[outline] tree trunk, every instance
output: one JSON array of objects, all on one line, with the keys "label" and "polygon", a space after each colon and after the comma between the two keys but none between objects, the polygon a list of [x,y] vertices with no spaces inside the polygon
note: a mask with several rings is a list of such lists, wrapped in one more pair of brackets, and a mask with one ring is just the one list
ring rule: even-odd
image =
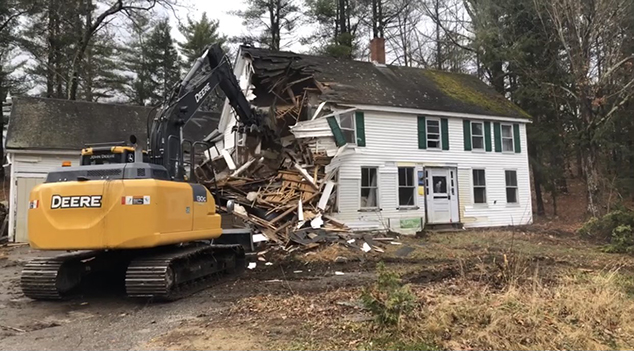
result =
[{"label": "tree trunk", "polygon": [[50,98],[54,97],[55,79],[55,69],[56,65],[55,60],[55,36],[56,16],[55,14],[57,10],[55,4],[55,0],[48,0],[48,15],[47,38],[48,42],[47,65],[46,88],[46,97]]},{"label": "tree trunk", "polygon": [[340,34],[344,34],[349,32],[348,31],[346,23],[346,0],[339,0],[339,24]]},{"label": "tree trunk", "polygon": [[377,4],[379,0],[372,0],[372,34],[373,38],[377,38],[379,36],[378,27],[378,4]]},{"label": "tree trunk", "polygon": [[584,177],[583,166],[582,155],[581,151],[579,147],[577,147],[576,150],[576,162],[577,176],[581,179],[585,178]]},{"label": "tree trunk", "polygon": [[498,62],[493,63],[490,68],[491,76],[491,82],[493,86],[497,92],[504,95],[506,91],[505,90],[504,74],[502,62]]},{"label": "tree trunk", "polygon": [[545,211],[542,193],[542,178],[540,169],[539,154],[535,146],[529,148],[528,152],[530,158],[533,162],[532,170],[533,176],[533,180],[536,202],[537,211],[537,215],[541,216],[545,215]]},{"label": "tree trunk", "polygon": [[589,147],[582,155],[582,166],[583,172],[586,176],[587,202],[588,200],[587,213],[594,217],[598,217],[600,214],[601,204],[599,190],[599,174],[597,168],[597,163],[596,152],[593,147]]},{"label": "tree trunk", "polygon": [[[3,128],[0,128],[0,162],[1,160],[0,168],[0,180],[4,180],[5,175],[5,171],[4,167],[1,167],[4,163],[4,155],[3,140],[4,118],[4,114],[0,111],[0,126]],[[2,84],[0,84],[0,109],[1,111],[2,105],[2,104],[6,98],[5,93],[3,90]],[[5,73],[0,71],[0,76],[5,75],[3,74]],[[2,234],[1,232],[0,235]]]},{"label": "tree trunk", "polygon": [[440,30],[441,30],[440,26],[439,7],[440,7],[439,0],[435,0],[435,6],[434,11],[435,9],[436,27],[436,69],[438,70],[442,70],[442,59],[440,35]]},{"label": "tree trunk", "polygon": [[[556,185],[553,185],[551,195],[552,202],[553,208],[553,217],[555,217],[558,215],[557,206],[557,196]],[[554,180],[553,183],[555,183]]]},{"label": "tree trunk", "polygon": [[533,178],[534,188],[536,200],[537,211],[537,215],[541,216],[545,216],[545,211],[542,193],[541,184],[541,175],[533,169]]},{"label": "tree trunk", "polygon": [[379,35],[382,39],[383,38],[385,37],[384,30],[384,22],[382,8],[382,0],[377,0],[378,4],[378,21]]}]

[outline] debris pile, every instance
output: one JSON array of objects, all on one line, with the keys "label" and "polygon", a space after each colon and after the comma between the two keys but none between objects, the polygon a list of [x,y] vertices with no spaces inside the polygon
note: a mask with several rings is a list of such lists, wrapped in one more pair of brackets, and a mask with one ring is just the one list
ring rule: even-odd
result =
[{"label": "debris pile", "polygon": [[[236,148],[230,152],[224,150],[200,165],[196,168],[198,179],[203,181],[218,197],[220,210],[226,210],[226,204],[228,200],[234,201],[235,206],[233,214],[247,224],[253,227],[265,235],[267,239],[290,249],[298,248],[309,249],[325,244],[335,243],[350,247],[355,247],[365,252],[374,251],[383,252],[383,243],[387,243],[394,238],[375,238],[369,233],[356,233],[330,214],[336,209],[337,168],[331,165],[332,158],[325,149],[314,149],[314,139],[295,137],[292,134],[284,139],[284,146],[277,149],[260,147],[258,143],[255,147]],[[236,165],[236,159],[247,159],[240,166]],[[247,140],[246,145],[252,144]]]},{"label": "debris pile", "polygon": [[[254,157],[235,170],[226,169],[218,173],[215,181],[208,181],[207,185],[214,190],[223,203],[230,199],[236,204],[234,215],[257,228],[270,240],[283,244],[291,242],[306,245],[328,242],[349,241],[351,231],[342,223],[327,214],[333,209],[336,197],[334,177],[337,171],[325,172],[325,163],[312,155],[311,150],[303,149],[298,153],[286,147],[282,153],[286,155],[282,160],[259,158]],[[219,157],[212,161],[202,164],[198,173],[205,175],[213,169],[217,170],[227,163],[224,157]],[[302,166],[297,160],[299,158],[304,162],[312,160],[311,164]]]},{"label": "debris pile", "polygon": [[[380,241],[372,241],[372,235],[354,233],[343,223],[329,214],[337,211],[337,159],[346,149],[343,133],[336,141],[333,132],[333,123],[342,134],[335,117],[323,117],[329,110],[325,102],[319,102],[329,89],[327,83],[320,82],[315,79],[316,70],[313,64],[292,53],[276,53],[272,55],[263,55],[257,50],[245,49],[252,59],[252,66],[247,66],[243,75],[249,84],[244,84],[246,96],[254,96],[252,103],[262,118],[262,124],[275,135],[233,127],[230,138],[236,138],[231,142],[219,141],[210,149],[205,161],[197,163],[196,172],[197,178],[208,186],[216,195],[219,207],[224,210],[228,199],[236,203],[234,215],[263,233],[269,240],[287,247],[314,248],[322,244],[337,243],[358,248],[366,252],[373,250],[382,251]],[[351,121],[354,115],[352,111],[337,112]],[[227,135],[229,129],[222,126],[221,130]]]}]

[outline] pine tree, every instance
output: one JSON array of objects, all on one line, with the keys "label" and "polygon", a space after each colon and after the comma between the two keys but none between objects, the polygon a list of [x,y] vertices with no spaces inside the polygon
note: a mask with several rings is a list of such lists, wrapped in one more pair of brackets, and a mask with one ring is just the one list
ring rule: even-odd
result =
[{"label": "pine tree", "polygon": [[361,18],[367,17],[364,12],[364,8],[359,5],[359,1],[355,0],[306,0],[306,4],[308,9],[308,21],[318,25],[319,27],[310,37],[303,40],[305,42],[313,42],[317,44],[316,53],[335,57],[346,58],[352,58],[357,56],[359,31],[361,30]]},{"label": "pine tree", "polygon": [[96,34],[87,50],[85,60],[80,73],[80,82],[79,91],[80,97],[84,100],[97,102],[101,100],[114,98],[118,93],[124,90],[124,85],[126,78],[121,72],[119,62],[121,51],[115,44],[114,35],[106,31]]},{"label": "pine tree", "polygon": [[148,52],[148,42],[151,29],[151,24],[148,16],[137,15],[133,17],[128,29],[130,36],[130,40],[126,42],[123,48],[121,49],[124,67],[132,76],[128,78],[123,90],[126,96],[130,102],[139,105],[145,105],[150,103],[150,98],[153,94],[154,86],[151,79],[152,72]]},{"label": "pine tree", "polygon": [[226,37],[222,35],[218,32],[219,22],[216,20],[210,20],[207,16],[206,12],[204,12],[200,20],[196,21],[189,18],[186,26],[182,26],[179,28],[182,35],[185,37],[185,41],[179,44],[182,54],[186,59],[184,63],[185,69],[189,68],[197,58],[201,56],[206,48],[213,44],[218,44],[223,45],[226,41]]},{"label": "pine tree", "polygon": [[259,33],[234,39],[238,41],[253,43],[258,43],[274,51],[279,51],[282,46],[282,36],[288,36],[295,28],[299,19],[299,9],[294,0],[247,0],[247,9],[242,11],[234,11],[235,15],[242,17],[244,25],[252,31],[259,31]]},{"label": "pine tree", "polygon": [[171,30],[167,17],[158,21],[149,35],[146,44],[148,62],[151,74],[150,79],[152,89],[150,97],[150,104],[156,105],[164,101],[170,91],[171,92],[175,85],[180,79],[180,60],[175,46],[175,42],[170,34]]}]

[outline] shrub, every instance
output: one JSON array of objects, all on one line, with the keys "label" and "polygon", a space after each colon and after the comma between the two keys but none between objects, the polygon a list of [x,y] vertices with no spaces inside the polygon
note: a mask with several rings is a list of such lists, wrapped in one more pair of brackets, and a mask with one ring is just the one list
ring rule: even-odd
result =
[{"label": "shrub", "polygon": [[400,278],[396,273],[388,271],[381,261],[377,266],[378,276],[377,282],[372,286],[363,290],[361,298],[365,307],[373,313],[378,323],[382,325],[398,325],[403,315],[411,312],[415,306],[416,297],[412,293],[408,285],[403,285]]},{"label": "shrub", "polygon": [[634,237],[631,225],[619,225],[612,231],[612,235],[610,243],[605,249],[606,252],[619,253],[627,253],[631,252],[634,248]]},{"label": "shrub", "polygon": [[595,239],[611,240],[615,229],[620,226],[627,226],[634,227],[634,212],[626,209],[619,209],[612,211],[600,218],[596,218],[594,217],[588,220],[578,231],[579,234],[588,237],[597,238]]}]

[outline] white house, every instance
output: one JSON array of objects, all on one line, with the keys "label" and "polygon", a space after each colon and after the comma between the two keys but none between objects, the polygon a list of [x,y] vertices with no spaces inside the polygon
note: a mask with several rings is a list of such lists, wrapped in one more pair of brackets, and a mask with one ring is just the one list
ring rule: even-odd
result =
[{"label": "white house", "polygon": [[[251,102],[262,110],[274,105],[278,110],[296,107],[304,113],[294,120],[278,116],[278,126],[282,121],[291,125],[290,129],[296,138],[308,138],[313,152],[333,157],[325,171],[337,171],[337,205],[332,215],[351,227],[360,229],[387,228],[403,232],[418,231],[424,226],[447,225],[458,227],[484,227],[528,224],[532,222],[532,214],[526,129],[530,116],[474,76],[468,75],[386,65],[380,51],[371,55],[378,62],[365,62],[241,47],[235,66],[235,72],[245,93],[255,97]],[[226,104],[220,123],[224,130],[224,138],[217,143],[219,149],[231,149],[240,144],[241,136],[231,132],[233,120],[230,108]],[[383,45],[379,39],[371,45],[374,50]]]}]

